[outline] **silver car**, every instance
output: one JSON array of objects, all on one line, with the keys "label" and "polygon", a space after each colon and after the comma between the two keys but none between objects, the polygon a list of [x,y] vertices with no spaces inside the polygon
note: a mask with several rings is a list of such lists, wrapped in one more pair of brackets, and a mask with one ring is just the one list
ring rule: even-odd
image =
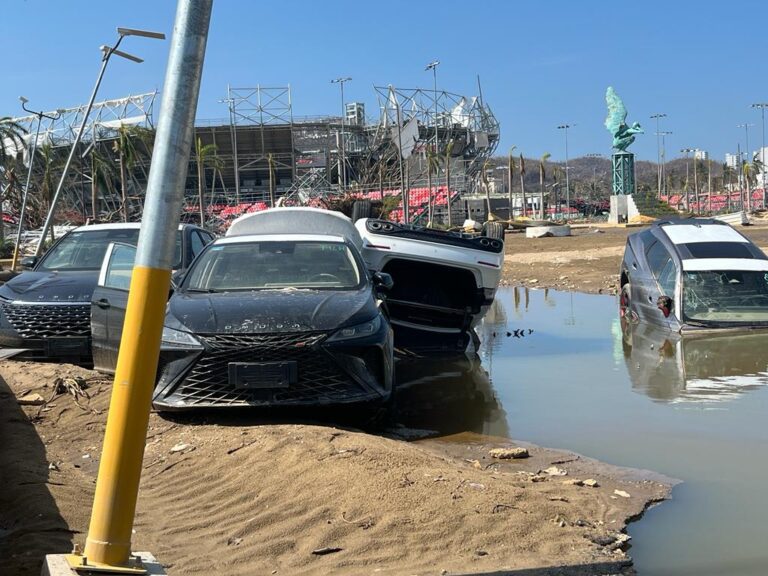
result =
[{"label": "silver car", "polygon": [[708,328],[745,328],[768,327],[768,257],[746,237],[725,223],[711,219],[688,219],[657,222],[647,229],[629,236],[620,270],[620,315],[630,321],[648,322],[678,332]]}]

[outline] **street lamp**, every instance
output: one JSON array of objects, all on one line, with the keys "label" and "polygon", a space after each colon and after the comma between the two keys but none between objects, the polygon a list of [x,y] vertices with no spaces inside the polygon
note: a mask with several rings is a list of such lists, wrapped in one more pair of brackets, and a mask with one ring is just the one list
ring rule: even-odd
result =
[{"label": "street lamp", "polygon": [[[749,128],[754,126],[754,124],[748,123],[736,125],[737,128],[745,128],[745,143],[746,145],[744,153],[748,163],[750,159],[749,140]],[[747,210],[751,210],[751,193],[747,176],[744,172],[744,165],[745,164],[741,163],[741,169],[743,181],[743,184],[747,194]]]},{"label": "street lamp", "polygon": [[119,36],[114,46],[101,46],[102,58],[102,65],[89,101],[81,121],[80,128],[72,145],[59,182],[50,206],[35,253],[39,257],[42,251],[46,236],[52,221],[58,199],[64,184],[68,170],[83,134],[100,85],[110,58],[113,54],[140,64],[142,59],[117,49],[125,36],[138,36],[155,39],[166,39],[163,33],[127,28],[116,28]]},{"label": "street lamp", "polygon": [[662,187],[665,196],[668,196],[666,173],[665,164],[666,153],[665,140],[665,136],[673,134],[673,132],[669,131],[661,131],[656,133],[657,136],[661,136],[661,142],[660,163],[661,175]]},{"label": "street lamp", "polygon": [[766,208],[766,200],[768,196],[766,193],[765,170],[765,108],[768,107],[768,103],[755,103],[750,106],[753,108],[759,108],[761,111],[762,133],[762,142],[760,155],[761,169],[761,178],[763,193],[763,208]]},{"label": "street lamp", "polygon": [[41,111],[36,112],[26,107],[26,105],[29,101],[25,96],[19,96],[19,100],[23,109],[27,112],[37,117],[37,123],[35,137],[31,145],[31,149],[28,160],[28,171],[24,189],[21,209],[18,220],[18,225],[17,236],[13,256],[11,270],[15,270],[17,263],[18,255],[26,210],[29,188],[36,150],[40,132],[41,122],[43,118],[55,120],[62,116],[58,112],[53,116],[45,114]]},{"label": "street lamp", "polygon": [[657,149],[657,165],[658,187],[658,197],[660,198],[661,195],[662,183],[661,154],[660,149],[660,127],[659,123],[661,118],[665,118],[667,115],[664,113],[657,113],[650,116],[650,118],[656,120]]},{"label": "street lamp", "polygon": [[344,100],[344,83],[353,79],[350,77],[340,77],[329,81],[332,83],[339,83],[340,88],[342,112],[341,119],[341,131],[339,153],[340,160],[339,165],[339,182],[342,190],[345,190],[346,186],[345,146],[344,141],[345,118],[346,114]]},{"label": "street lamp", "polygon": [[569,176],[569,168],[568,163],[569,159],[568,154],[568,129],[576,126],[576,124],[563,124],[556,127],[559,129],[564,130],[565,134],[565,165],[566,187],[566,213],[570,216],[570,199]]},{"label": "street lamp", "polygon": [[437,68],[440,63],[438,60],[434,60],[425,67],[425,71],[432,70],[433,72],[434,100],[434,115],[435,137],[435,141],[434,145],[436,155],[439,151],[438,144],[438,122],[437,118],[438,114],[438,98],[437,89],[436,72]]}]

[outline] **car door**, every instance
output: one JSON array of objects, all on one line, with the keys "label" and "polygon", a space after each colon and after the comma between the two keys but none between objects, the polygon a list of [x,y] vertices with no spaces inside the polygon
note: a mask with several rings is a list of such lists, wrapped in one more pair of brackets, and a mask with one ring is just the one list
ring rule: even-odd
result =
[{"label": "car door", "polygon": [[130,282],[136,254],[136,247],[128,244],[113,243],[108,246],[102,265],[97,284],[91,300],[91,320],[92,344],[94,367],[98,370],[114,373],[121,338]]}]

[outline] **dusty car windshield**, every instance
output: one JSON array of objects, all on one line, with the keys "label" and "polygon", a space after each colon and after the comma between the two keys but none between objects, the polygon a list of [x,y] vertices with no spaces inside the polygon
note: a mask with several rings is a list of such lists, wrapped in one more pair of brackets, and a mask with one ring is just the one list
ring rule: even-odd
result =
[{"label": "dusty car windshield", "polygon": [[198,259],[189,274],[183,290],[213,292],[236,290],[303,288],[349,289],[358,287],[361,281],[361,274],[353,255],[345,244],[338,242],[314,241],[265,241],[213,245]]},{"label": "dusty car windshield", "polygon": [[[133,229],[115,229],[87,230],[71,232],[46,253],[37,270],[43,271],[62,270],[96,270],[100,269],[108,245],[113,242],[117,242],[136,245],[138,240],[139,228]],[[177,233],[173,268],[179,267],[181,262],[181,234]]]},{"label": "dusty car windshield", "polygon": [[718,271],[688,271],[683,274],[683,311],[687,320],[730,323],[768,321],[768,273],[764,271],[743,271],[722,270]]}]

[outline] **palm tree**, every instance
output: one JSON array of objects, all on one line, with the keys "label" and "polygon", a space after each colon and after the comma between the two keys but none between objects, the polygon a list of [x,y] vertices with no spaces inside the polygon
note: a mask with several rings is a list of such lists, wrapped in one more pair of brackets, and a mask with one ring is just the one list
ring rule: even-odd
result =
[{"label": "palm tree", "polygon": [[[146,128],[121,124],[118,130],[118,136],[113,145],[113,150],[118,153],[118,159],[120,166],[120,175],[123,221],[127,222],[129,218],[129,211],[127,191],[127,184],[135,166],[147,155],[151,158],[151,140],[152,132]],[[141,148],[136,144],[142,143]]]},{"label": "palm tree", "polygon": [[19,183],[16,174],[18,154],[24,149],[23,136],[26,132],[22,126],[8,117],[0,117],[0,243],[4,242],[3,203],[8,193]]},{"label": "palm tree", "polygon": [[542,220],[544,219],[544,182],[546,178],[546,164],[547,160],[551,157],[551,153],[545,153],[541,158],[539,162],[540,195],[540,209],[539,213]]},{"label": "palm tree", "polygon": [[[209,163],[211,158],[215,156],[217,148],[215,144],[209,144],[203,145],[200,136],[195,141],[195,157],[197,166],[198,184],[198,194],[200,217],[200,226],[205,227],[205,205],[204,201],[205,195],[205,183],[204,172],[205,166]],[[270,177],[271,175],[271,167],[270,169]]]},{"label": "palm tree", "polygon": [[525,193],[525,174],[526,176],[525,163],[524,158],[522,153],[520,153],[519,159],[521,191],[522,215],[525,218],[527,214],[527,201]]},{"label": "palm tree", "polygon": [[433,223],[434,209],[434,202],[436,193],[433,189],[432,175],[434,170],[435,175],[439,174],[439,161],[438,156],[433,147],[429,147],[427,151],[427,174],[429,194],[428,195],[428,222],[427,227],[431,227]]}]

